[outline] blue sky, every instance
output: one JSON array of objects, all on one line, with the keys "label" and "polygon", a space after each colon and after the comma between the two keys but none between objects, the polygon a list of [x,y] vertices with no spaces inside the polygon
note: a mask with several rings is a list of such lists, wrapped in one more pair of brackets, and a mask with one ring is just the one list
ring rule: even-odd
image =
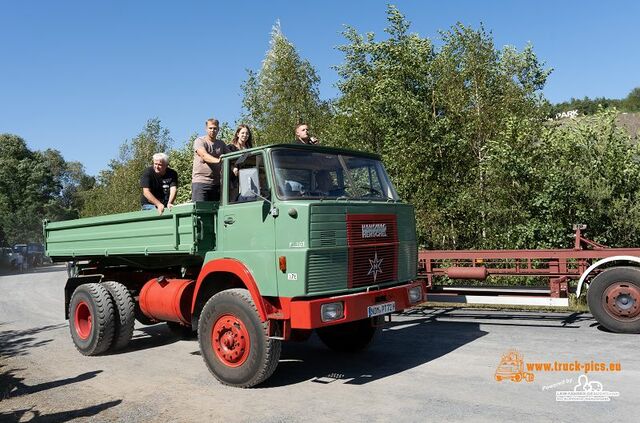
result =
[{"label": "blue sky", "polygon": [[[57,148],[68,161],[80,161],[93,176],[108,166],[109,161],[117,156],[119,144],[139,133],[147,120],[157,116],[170,131],[178,148],[194,133],[202,133],[204,119],[214,116],[233,125],[241,114],[241,84],[246,78],[246,68],[258,70],[267,50],[271,28],[279,18],[285,36],[294,44],[302,57],[310,61],[321,77],[320,95],[327,99],[335,97],[337,76],[331,67],[344,61],[342,54],[334,48],[344,42],[341,32],[345,24],[355,27],[360,33],[374,31],[379,38],[384,37],[387,2],[374,0],[270,1],[231,1],[221,2],[189,1],[0,1],[0,133],[13,133],[25,139],[31,149]],[[458,21],[478,29],[481,22],[493,35],[496,46],[512,45],[521,50],[529,41],[540,59],[554,70],[543,93],[553,103],[584,96],[622,98],[640,84],[640,37],[637,32],[640,4],[636,1],[553,1],[541,0],[503,1],[493,0],[407,1],[393,1],[412,24],[410,31],[437,40],[439,30],[448,29]]]}]

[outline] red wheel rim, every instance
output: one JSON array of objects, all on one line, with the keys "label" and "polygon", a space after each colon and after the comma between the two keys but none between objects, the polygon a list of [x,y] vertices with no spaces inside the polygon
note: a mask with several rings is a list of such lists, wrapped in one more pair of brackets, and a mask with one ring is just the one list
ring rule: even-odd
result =
[{"label": "red wheel rim", "polygon": [[87,339],[91,333],[92,325],[92,317],[90,309],[87,303],[81,300],[76,306],[74,316],[75,316],[74,320],[76,332],[81,339]]},{"label": "red wheel rim", "polygon": [[245,362],[249,355],[250,349],[250,340],[248,332],[243,322],[233,315],[222,315],[215,323],[212,330],[212,346],[215,353],[222,363],[230,367],[239,367]]},{"label": "red wheel rim", "polygon": [[604,304],[607,312],[615,318],[623,320],[636,319],[640,314],[640,288],[633,284],[622,282],[618,282],[607,288],[603,295]]}]

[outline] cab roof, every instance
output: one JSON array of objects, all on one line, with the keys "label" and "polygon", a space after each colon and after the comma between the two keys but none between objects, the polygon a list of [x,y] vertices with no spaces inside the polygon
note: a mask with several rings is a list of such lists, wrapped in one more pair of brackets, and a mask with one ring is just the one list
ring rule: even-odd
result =
[{"label": "cab roof", "polygon": [[382,160],[379,154],[372,153],[349,149],[330,146],[318,145],[313,145],[290,143],[281,143],[279,144],[271,144],[260,146],[225,154],[224,157],[229,157],[255,151],[265,150],[269,151],[277,149],[286,149],[307,150],[333,154],[342,154],[361,157],[364,157],[376,160]]}]

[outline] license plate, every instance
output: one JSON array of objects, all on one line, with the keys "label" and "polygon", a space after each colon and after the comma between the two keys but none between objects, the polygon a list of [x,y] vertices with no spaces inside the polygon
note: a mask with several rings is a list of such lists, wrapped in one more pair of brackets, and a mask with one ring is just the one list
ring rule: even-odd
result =
[{"label": "license plate", "polygon": [[389,302],[387,303],[377,304],[368,307],[368,317],[372,317],[391,313],[396,310],[395,306],[395,302]]}]

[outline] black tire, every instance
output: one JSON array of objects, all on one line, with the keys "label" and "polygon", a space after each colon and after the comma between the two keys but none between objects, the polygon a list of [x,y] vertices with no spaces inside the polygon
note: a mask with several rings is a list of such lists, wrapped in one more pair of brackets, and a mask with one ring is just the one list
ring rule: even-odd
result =
[{"label": "black tire", "polygon": [[372,341],[377,331],[377,327],[373,326],[371,318],[337,325],[319,328],[316,331],[321,341],[329,348],[335,351],[344,352],[356,352],[365,349]]},{"label": "black tire", "polygon": [[172,333],[176,336],[183,339],[191,339],[195,337],[195,333],[191,326],[187,326],[177,322],[166,322],[167,326]]},{"label": "black tire", "polygon": [[110,293],[116,312],[116,320],[114,340],[111,349],[118,350],[126,347],[132,338],[135,322],[135,303],[131,294],[124,284],[113,281],[101,283]]},{"label": "black tire", "polygon": [[73,293],[70,301],[69,314],[69,323],[71,335],[76,348],[84,355],[91,356],[100,354],[109,349],[113,341],[116,323],[115,313],[111,297],[106,288],[96,282],[78,286]]},{"label": "black tire", "polygon": [[611,331],[622,333],[640,333],[640,269],[632,267],[614,267],[606,270],[596,276],[590,284],[587,293],[588,306],[593,316],[602,326]]},{"label": "black tire", "polygon": [[221,383],[232,386],[246,388],[254,386],[262,382],[272,375],[278,363],[281,351],[281,341],[268,338],[266,322],[261,322],[257,309],[247,289],[229,289],[216,294],[207,301],[201,313],[198,328],[198,336],[201,354],[209,370]]}]

